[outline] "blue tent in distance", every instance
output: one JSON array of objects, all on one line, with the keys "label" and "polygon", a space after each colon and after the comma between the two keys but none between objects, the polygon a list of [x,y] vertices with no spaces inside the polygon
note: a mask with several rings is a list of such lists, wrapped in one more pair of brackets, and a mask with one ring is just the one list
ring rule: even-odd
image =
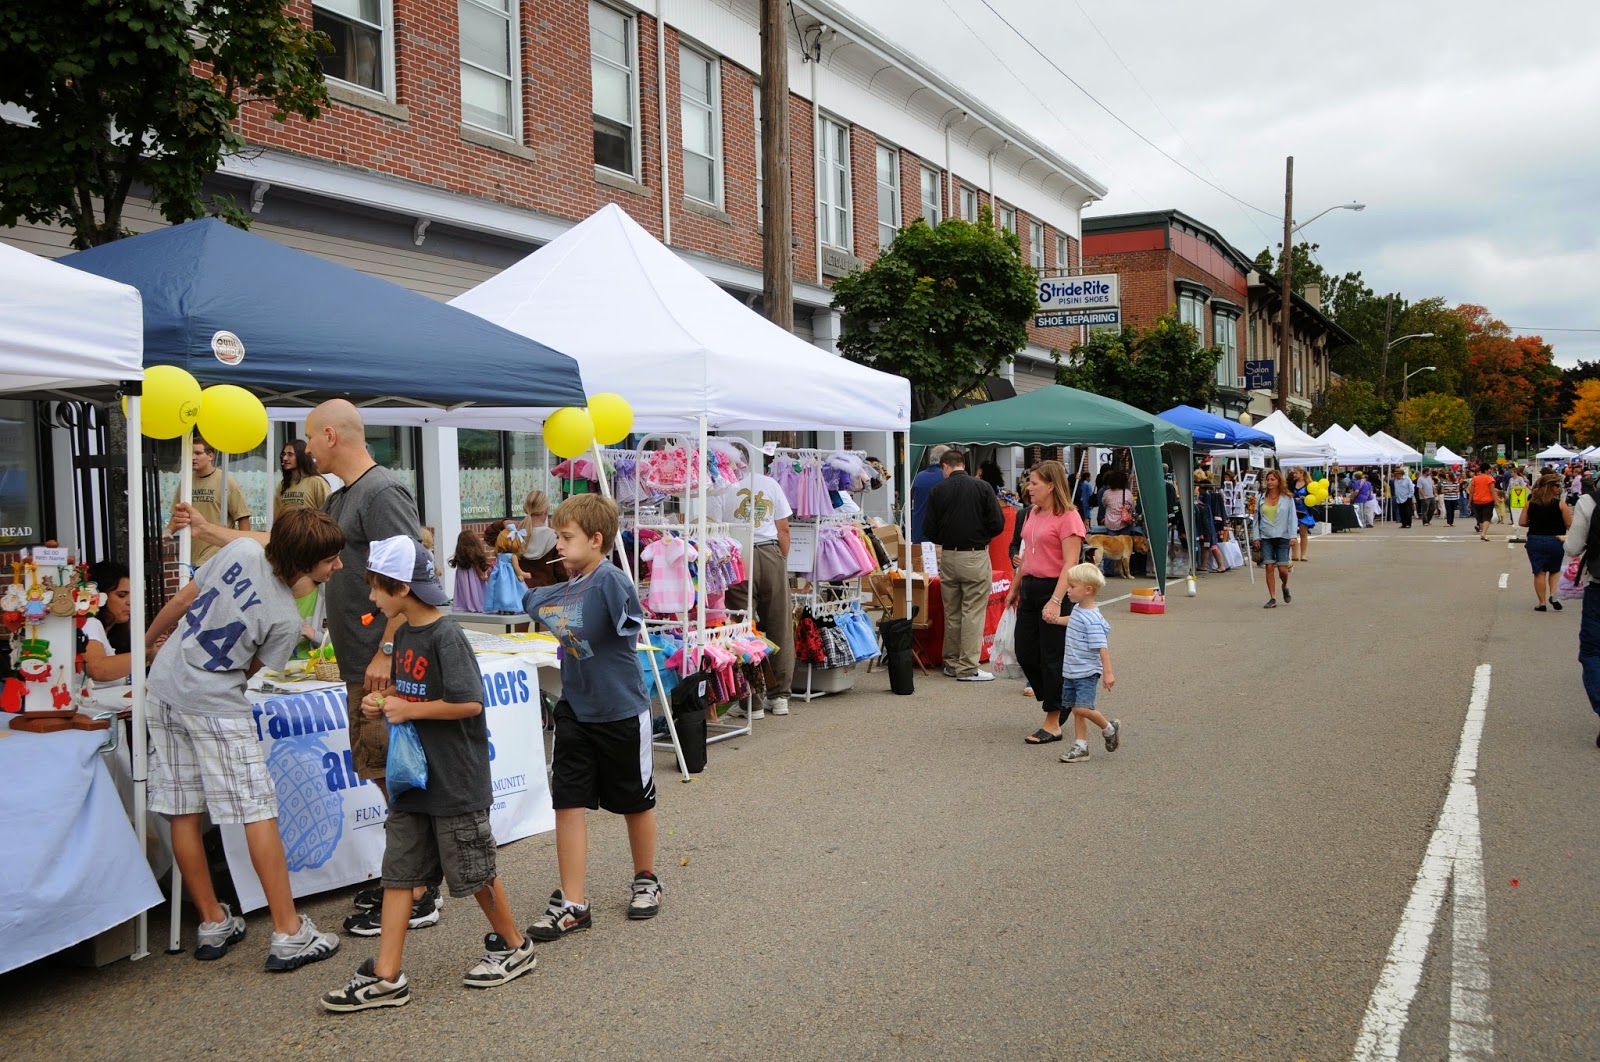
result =
[{"label": "blue tent in distance", "polygon": [[134,286],[143,296],[145,329],[144,366],[171,364],[186,369],[203,385],[230,383],[247,388],[269,405],[309,407],[338,396],[366,405],[455,407],[476,404],[535,409],[586,404],[578,363],[545,345],[403,287],[207,218],[146,233],[62,257],[61,263]]},{"label": "blue tent in distance", "polygon": [[1194,450],[1234,449],[1251,446],[1273,448],[1276,440],[1269,434],[1214,414],[1186,405],[1178,405],[1156,415],[1162,419],[1191,431]]}]

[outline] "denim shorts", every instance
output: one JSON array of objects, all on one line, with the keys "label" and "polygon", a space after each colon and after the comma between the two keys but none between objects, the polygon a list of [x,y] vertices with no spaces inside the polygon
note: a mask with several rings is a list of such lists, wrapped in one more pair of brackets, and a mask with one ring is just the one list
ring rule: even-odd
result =
[{"label": "denim shorts", "polygon": [[1262,564],[1286,567],[1291,567],[1291,539],[1283,538],[1262,538],[1261,542],[1262,550]]},{"label": "denim shorts", "polygon": [[1102,676],[1099,673],[1080,678],[1064,677],[1063,682],[1061,704],[1065,710],[1075,707],[1094,708],[1096,701],[1096,690]]}]

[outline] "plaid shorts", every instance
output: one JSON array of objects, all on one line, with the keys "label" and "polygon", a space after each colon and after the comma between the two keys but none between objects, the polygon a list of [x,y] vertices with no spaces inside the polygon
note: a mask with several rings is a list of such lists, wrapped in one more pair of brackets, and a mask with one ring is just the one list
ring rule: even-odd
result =
[{"label": "plaid shorts", "polygon": [[147,723],[151,741],[149,764],[149,810],[166,815],[186,815],[207,812],[215,824],[244,824],[277,817],[278,809],[275,790],[251,718],[203,715],[185,712],[150,697]]}]

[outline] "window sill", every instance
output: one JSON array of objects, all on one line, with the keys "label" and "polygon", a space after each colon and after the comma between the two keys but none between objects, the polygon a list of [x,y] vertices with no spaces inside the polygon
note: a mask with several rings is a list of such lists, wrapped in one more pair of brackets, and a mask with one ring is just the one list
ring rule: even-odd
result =
[{"label": "window sill", "polygon": [[537,161],[537,156],[534,150],[504,135],[470,126],[462,125],[459,132],[460,138],[463,142],[501,152],[528,161]]},{"label": "window sill", "polygon": [[724,224],[732,225],[732,218],[727,212],[711,204],[689,197],[683,197],[681,204],[686,211],[718,221]]},{"label": "window sill", "polygon": [[329,79],[326,83],[329,99],[335,102],[373,112],[400,121],[410,121],[410,113],[407,107],[368,91]]},{"label": "window sill", "polygon": [[596,183],[645,197],[650,194],[650,190],[646,185],[627,175],[598,166],[595,166],[595,177]]}]

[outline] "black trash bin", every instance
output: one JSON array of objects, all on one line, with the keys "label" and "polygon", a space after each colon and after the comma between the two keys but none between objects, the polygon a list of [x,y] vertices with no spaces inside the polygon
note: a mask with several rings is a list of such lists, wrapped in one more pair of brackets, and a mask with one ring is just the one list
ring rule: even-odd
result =
[{"label": "black trash bin", "polygon": [[880,635],[884,646],[891,691],[898,695],[910,695],[914,693],[914,668],[913,629],[911,619],[883,619],[879,624]]}]

